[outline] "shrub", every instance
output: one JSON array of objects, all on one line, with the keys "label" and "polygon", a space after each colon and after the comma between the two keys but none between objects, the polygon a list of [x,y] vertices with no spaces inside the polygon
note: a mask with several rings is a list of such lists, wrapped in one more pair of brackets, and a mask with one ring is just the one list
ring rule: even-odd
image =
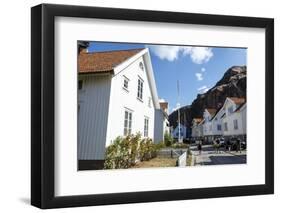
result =
[{"label": "shrub", "polygon": [[108,169],[129,168],[135,164],[137,160],[144,161],[148,160],[157,156],[157,152],[164,144],[154,144],[150,138],[141,139],[141,135],[139,133],[135,135],[131,135],[124,137],[118,137],[114,140],[112,144],[106,148],[105,160],[104,169]]},{"label": "shrub", "polygon": [[170,146],[173,148],[188,148],[188,144],[182,143],[175,143]]},{"label": "shrub", "polygon": [[164,135],[164,142],[165,146],[169,147],[170,146],[172,145],[173,141],[173,139],[171,135],[166,131]]}]

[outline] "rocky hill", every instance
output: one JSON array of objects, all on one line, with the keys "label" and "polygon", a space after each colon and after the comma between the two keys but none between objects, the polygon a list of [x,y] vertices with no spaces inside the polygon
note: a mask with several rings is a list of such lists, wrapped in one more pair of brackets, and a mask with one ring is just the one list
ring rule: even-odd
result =
[{"label": "rocky hill", "polygon": [[[202,117],[203,112],[205,108],[217,108],[222,105],[227,97],[246,97],[246,88],[247,70],[246,66],[233,66],[227,70],[222,78],[216,83],[214,87],[213,87],[203,94],[198,94],[196,99],[192,103],[191,105],[180,108],[180,115],[181,123],[184,123],[187,127],[191,126],[192,119],[196,117]],[[170,125],[174,127],[177,126],[178,114],[176,110],[169,115],[169,119]]]}]

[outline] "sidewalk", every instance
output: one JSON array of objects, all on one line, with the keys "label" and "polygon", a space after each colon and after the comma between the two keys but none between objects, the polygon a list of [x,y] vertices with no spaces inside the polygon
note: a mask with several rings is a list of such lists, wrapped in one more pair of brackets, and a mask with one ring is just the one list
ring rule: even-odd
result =
[{"label": "sidewalk", "polygon": [[247,151],[235,152],[237,151],[226,151],[220,150],[217,154],[212,145],[204,145],[203,144],[201,153],[200,155],[198,149],[197,151],[197,146],[191,146],[190,150],[193,156],[193,165],[195,166],[208,165],[215,165],[234,164],[245,164],[246,162],[246,157]]}]

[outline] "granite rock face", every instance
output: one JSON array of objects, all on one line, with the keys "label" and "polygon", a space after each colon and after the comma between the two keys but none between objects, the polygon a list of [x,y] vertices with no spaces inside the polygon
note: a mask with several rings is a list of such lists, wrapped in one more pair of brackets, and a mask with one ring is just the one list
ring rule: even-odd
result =
[{"label": "granite rock face", "polygon": [[[227,70],[223,76],[215,85],[215,86],[210,89],[205,93],[197,95],[197,98],[193,101],[191,105],[182,107],[180,109],[180,117],[181,123],[185,124],[188,127],[190,127],[193,118],[202,117],[205,108],[219,108],[224,102],[227,97],[242,97],[246,98],[246,88],[247,70],[246,66],[233,66]],[[174,110],[169,116],[169,121],[171,126],[176,127],[178,118],[178,112]]]}]

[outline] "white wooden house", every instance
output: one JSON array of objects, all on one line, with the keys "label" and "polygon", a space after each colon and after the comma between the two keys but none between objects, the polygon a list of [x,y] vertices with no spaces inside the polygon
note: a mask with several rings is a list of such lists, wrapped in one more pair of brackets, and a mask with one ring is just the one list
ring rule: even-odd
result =
[{"label": "white wooden house", "polygon": [[170,130],[168,118],[168,102],[159,100],[160,108],[155,110],[155,116],[154,131],[155,135],[154,136],[154,141],[157,142],[163,142],[165,133],[166,133],[170,134]]},{"label": "white wooden house", "polygon": [[194,118],[192,121],[192,132],[191,136],[195,139],[200,138],[203,136],[203,118]]},{"label": "white wooden house", "polygon": [[[163,130],[163,116],[155,116],[161,108],[159,104],[156,86],[149,52],[146,47],[145,49],[138,49],[114,51],[87,53],[87,51],[81,51],[78,57],[78,123],[78,151],[79,169],[96,169],[101,168],[104,162],[106,147],[112,143],[118,136],[123,136],[140,132],[143,137],[147,137],[158,140],[156,137],[164,137],[162,132],[155,132],[162,128]],[[160,128],[155,128],[155,123],[162,124]]]},{"label": "white wooden house", "polygon": [[244,140],[246,136],[246,108],[247,108],[245,99],[243,98],[236,98],[228,97],[230,98],[226,98],[223,108],[225,109],[225,112],[222,118],[223,131],[223,135],[227,138],[228,137],[239,137]]},{"label": "white wooden house", "polygon": [[204,121],[203,128],[203,132],[204,138],[206,142],[212,142],[214,138],[213,127],[212,119],[215,114],[216,114],[217,110],[214,108],[207,108],[204,110],[203,117]]},{"label": "white wooden house", "polygon": [[223,107],[219,107],[221,108],[218,108],[215,114],[212,118],[211,120],[212,128],[212,133],[214,137],[219,137],[223,135],[222,118],[223,117],[225,113],[225,108]]}]

